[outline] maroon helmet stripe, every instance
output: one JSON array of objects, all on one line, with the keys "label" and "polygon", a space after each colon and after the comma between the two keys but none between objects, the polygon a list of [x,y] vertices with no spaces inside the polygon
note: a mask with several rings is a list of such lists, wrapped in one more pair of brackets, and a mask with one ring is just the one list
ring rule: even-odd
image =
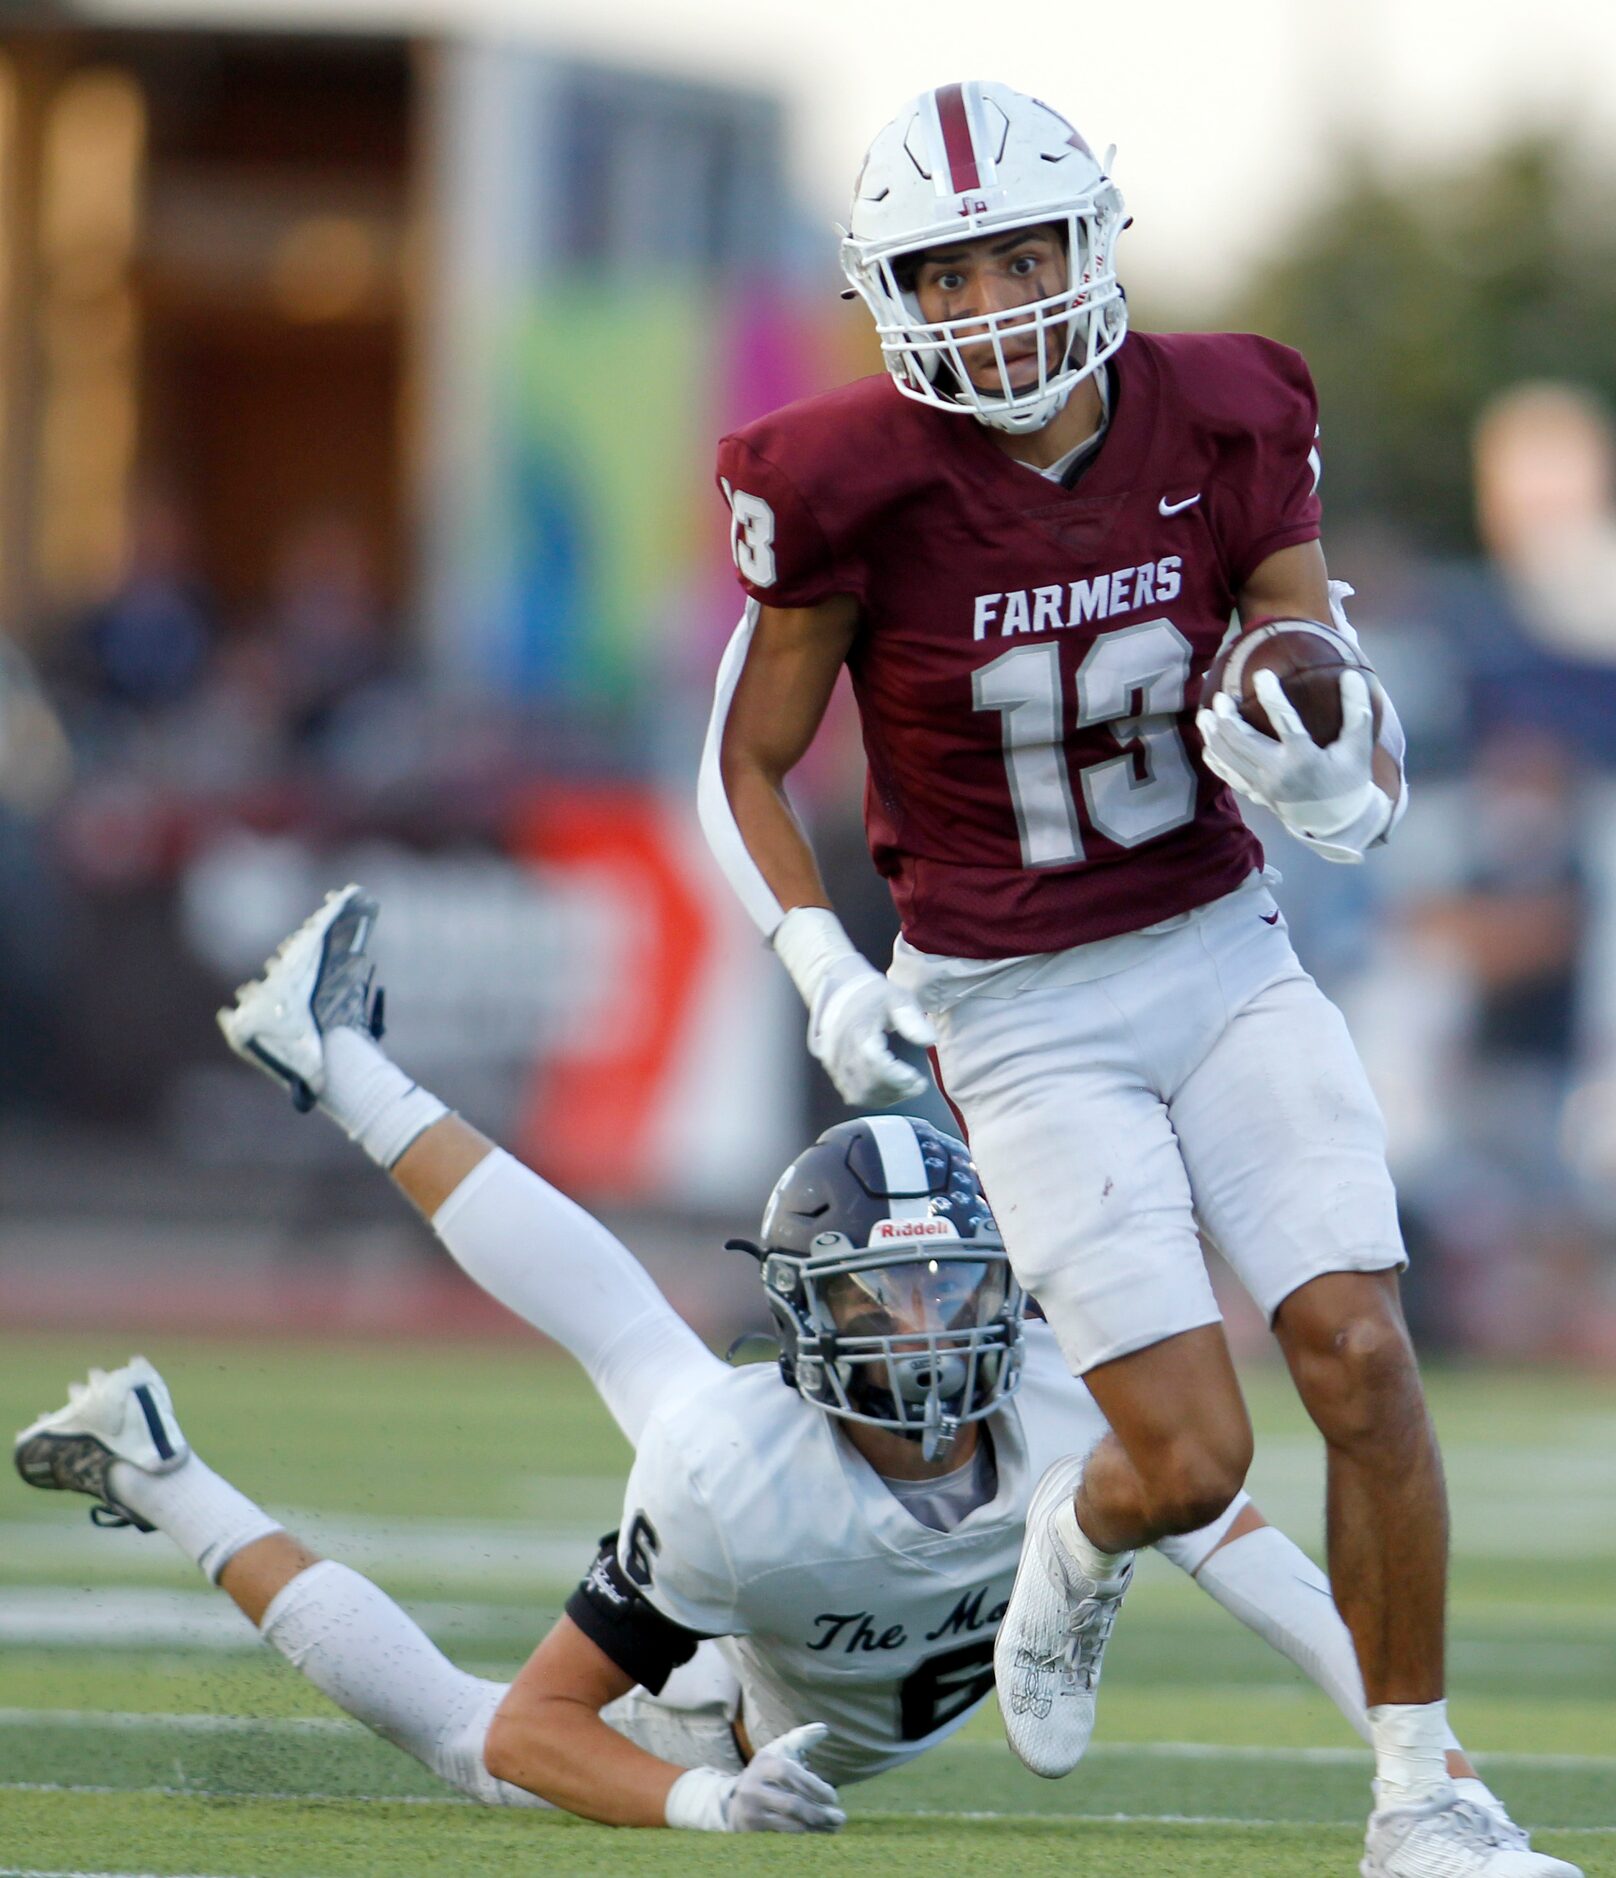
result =
[{"label": "maroon helmet stripe", "polygon": [[949,169],[952,191],[959,193],[980,188],[978,165],[961,86],[957,83],[937,89],[936,100],[939,120],[944,142],[944,153]]}]

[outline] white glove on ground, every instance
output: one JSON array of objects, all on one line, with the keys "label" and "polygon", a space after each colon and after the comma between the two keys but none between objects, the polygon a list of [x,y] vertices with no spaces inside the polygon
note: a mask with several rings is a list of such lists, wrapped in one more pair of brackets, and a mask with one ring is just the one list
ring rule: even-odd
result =
[{"label": "white glove on ground", "polygon": [[1266,736],[1245,722],[1233,700],[1221,692],[1196,714],[1206,767],[1239,793],[1272,810],[1288,830],[1329,861],[1361,862],[1365,850],[1386,833],[1394,814],[1394,801],[1373,781],[1372,766],[1375,744],[1371,695],[1365,674],[1352,670],[1341,673],[1342,729],[1333,743],[1322,747],[1312,740],[1273,671],[1258,671],[1253,686],[1278,737]]},{"label": "white glove on ground", "polygon": [[835,1833],[846,1823],[835,1788],[804,1766],[804,1757],[828,1732],[823,1724],[811,1723],[795,1728],[764,1747],[738,1776],[707,1767],[691,1769],[674,1782],[665,1807],[668,1826],[691,1830],[746,1832]]},{"label": "white glove on ground", "polygon": [[836,916],[825,907],[792,908],[776,930],[771,941],[809,1008],[808,1045],[847,1103],[855,1107],[883,1107],[922,1096],[928,1085],[919,1071],[895,1057],[885,1041],[890,1030],[912,1043],[925,1047],[937,1041],[934,1029],[913,995],[893,984],[856,950]]}]

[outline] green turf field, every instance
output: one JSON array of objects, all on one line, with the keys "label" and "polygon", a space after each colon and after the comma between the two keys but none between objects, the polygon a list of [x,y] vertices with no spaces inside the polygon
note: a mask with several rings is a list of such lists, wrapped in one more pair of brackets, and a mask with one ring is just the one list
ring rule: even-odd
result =
[{"label": "green turf field", "polygon": [[[1357,1871],[1369,1762],[1327,1702],[1171,1569],[1149,1562],[1109,1654],[1095,1749],[1068,1781],[1037,1782],[1008,1756],[991,1710],[917,1767],[848,1791],[851,1827],[836,1841],[615,1832],[563,1818],[478,1810],[326,1706],[160,1538],[92,1531],[81,1500],[31,1493],[8,1473],[0,1491],[0,1878],[21,1874],[388,1874],[388,1878],[450,1878],[461,1873],[879,1872],[951,1869],[978,1858],[1013,1874],[1235,1874],[1292,1878]],[[570,1366],[508,1347],[446,1348],[156,1342],[189,1437],[211,1463],[327,1549],[368,1571],[409,1605],[456,1660],[490,1675],[516,1667],[615,1518],[627,1450]],[[1453,1712],[1458,1730],[1541,1845],[1597,1873],[1616,1873],[1616,1385],[1489,1372],[1432,1379],[1455,1501]],[[1260,1449],[1252,1487],[1265,1511],[1317,1550],[1317,1449],[1277,1378],[1251,1378]],[[101,1340],[0,1337],[0,1426],[10,1430],[62,1400],[67,1377],[128,1353]]]}]

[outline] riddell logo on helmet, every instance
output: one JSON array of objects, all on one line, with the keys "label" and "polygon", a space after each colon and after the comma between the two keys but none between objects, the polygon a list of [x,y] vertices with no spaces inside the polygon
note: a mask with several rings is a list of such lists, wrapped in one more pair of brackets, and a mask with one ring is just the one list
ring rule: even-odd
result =
[{"label": "riddell logo on helmet", "polygon": [[929,1238],[943,1238],[956,1239],[958,1235],[952,1222],[940,1218],[929,1217],[907,1221],[885,1220],[877,1222],[870,1235],[870,1244],[875,1244]]}]

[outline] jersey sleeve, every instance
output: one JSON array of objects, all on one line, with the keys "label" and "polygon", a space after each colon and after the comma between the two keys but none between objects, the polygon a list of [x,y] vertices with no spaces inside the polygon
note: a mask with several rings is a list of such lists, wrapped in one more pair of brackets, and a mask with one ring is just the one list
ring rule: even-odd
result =
[{"label": "jersey sleeve", "polygon": [[690,1660],[703,1637],[673,1622],[647,1600],[625,1572],[617,1551],[619,1534],[615,1532],[604,1537],[593,1565],[565,1606],[566,1614],[617,1667],[653,1694],[660,1693],[672,1671]]},{"label": "jersey sleeve", "polygon": [[621,1572],[644,1600],[674,1625],[700,1636],[736,1635],[744,1628],[738,1610],[738,1587],[729,1551],[692,1463],[666,1420],[648,1427],[630,1474],[616,1553]]},{"label": "jersey sleeve", "polygon": [[742,586],[754,599],[773,607],[806,607],[845,593],[864,599],[864,574],[857,555],[835,538],[835,527],[816,513],[815,505],[768,455],[738,434],[725,437],[719,448],[718,484],[730,508],[730,546]]},{"label": "jersey sleeve", "polygon": [[1263,561],[1281,549],[1318,539],[1321,525],[1319,434],[1317,400],[1311,376],[1301,356],[1288,348],[1262,341],[1262,362],[1248,389],[1249,427],[1232,453],[1224,476],[1223,545],[1233,590],[1237,593]]}]

